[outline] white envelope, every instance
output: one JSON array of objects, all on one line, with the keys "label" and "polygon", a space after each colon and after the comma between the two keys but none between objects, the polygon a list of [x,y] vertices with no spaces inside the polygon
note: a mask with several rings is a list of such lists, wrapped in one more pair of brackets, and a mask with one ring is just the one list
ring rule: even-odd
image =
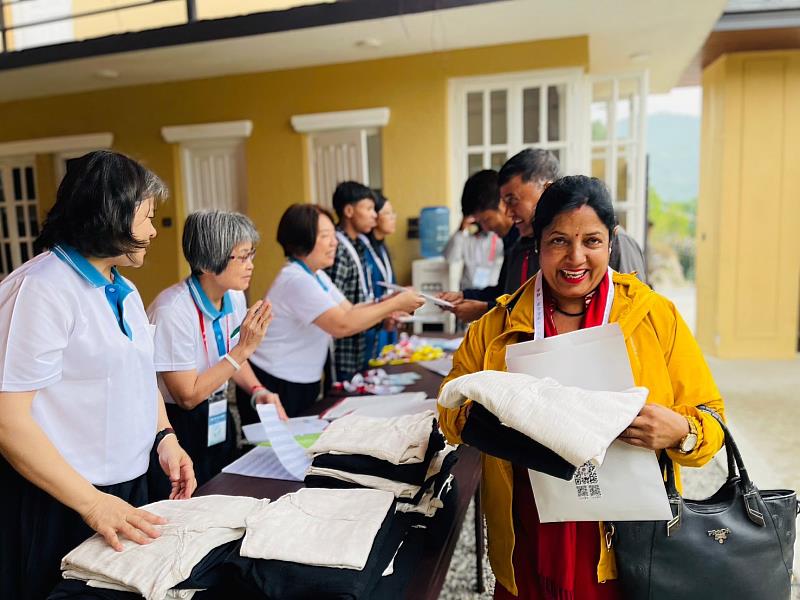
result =
[{"label": "white envelope", "polygon": [[[654,452],[616,441],[609,448],[601,467],[582,466],[571,481],[565,481],[534,471],[528,471],[541,522],[584,521],[669,520],[672,516],[658,462]],[[562,384],[600,391],[622,391],[634,385],[623,335],[618,324],[612,323],[549,338],[516,344],[506,347],[507,370],[542,377],[551,377]]]}]

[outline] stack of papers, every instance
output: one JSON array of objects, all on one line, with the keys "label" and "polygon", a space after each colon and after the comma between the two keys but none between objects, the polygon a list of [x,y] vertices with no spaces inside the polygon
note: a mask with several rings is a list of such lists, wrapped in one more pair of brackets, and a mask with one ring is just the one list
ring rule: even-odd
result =
[{"label": "stack of papers", "polygon": [[420,361],[416,363],[426,369],[442,376],[445,377],[451,372],[453,363],[452,357],[447,357],[428,361]]},{"label": "stack of papers", "polygon": [[399,416],[405,414],[413,414],[431,409],[435,410],[435,400],[429,400],[424,392],[409,392],[393,395],[348,397],[339,402],[322,414],[323,418],[331,420],[337,419],[349,414],[355,414],[360,416],[383,417]]},{"label": "stack of papers", "polygon": [[[223,469],[223,473],[235,474],[256,477],[280,479],[294,481],[302,481],[311,462],[311,458],[303,447],[295,439],[295,432],[299,431],[319,433],[324,426],[315,422],[321,419],[306,419],[293,422],[291,431],[289,424],[280,420],[273,404],[263,404],[256,407],[260,421],[257,425],[261,427],[264,440],[269,442],[271,447],[258,446]],[[253,435],[258,436],[257,429],[251,428]]]}]

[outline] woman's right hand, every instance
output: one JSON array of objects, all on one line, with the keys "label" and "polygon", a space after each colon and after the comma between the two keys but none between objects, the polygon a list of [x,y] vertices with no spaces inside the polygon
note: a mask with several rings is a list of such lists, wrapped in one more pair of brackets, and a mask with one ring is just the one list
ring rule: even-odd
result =
[{"label": "woman's right hand", "polygon": [[464,300],[463,292],[457,291],[450,291],[438,293],[436,297],[438,298],[454,304],[457,304]]},{"label": "woman's right hand", "polygon": [[259,300],[250,307],[240,327],[239,338],[236,348],[240,349],[243,354],[242,358],[245,360],[257,349],[266,333],[268,326],[272,319],[272,308],[269,300],[263,301]]},{"label": "woman's right hand", "polygon": [[119,539],[121,535],[139,544],[146,544],[159,537],[160,533],[155,526],[166,524],[166,519],[149,512],[134,507],[121,499],[109,494],[97,491],[96,499],[81,516],[90,527],[104,538],[109,545],[117,551],[123,551],[123,546]]},{"label": "woman's right hand", "polygon": [[425,298],[421,296],[412,290],[405,290],[392,297],[393,307],[392,313],[393,312],[399,311],[411,314],[425,303]]}]

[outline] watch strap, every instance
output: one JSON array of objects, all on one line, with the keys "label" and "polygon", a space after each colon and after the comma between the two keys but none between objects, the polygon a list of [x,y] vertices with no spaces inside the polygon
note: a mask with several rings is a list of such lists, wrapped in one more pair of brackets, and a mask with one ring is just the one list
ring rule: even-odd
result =
[{"label": "watch strap", "polygon": [[171,434],[176,435],[174,429],[170,427],[161,430],[156,434],[154,443],[154,447],[157,449],[160,443],[167,435]]}]

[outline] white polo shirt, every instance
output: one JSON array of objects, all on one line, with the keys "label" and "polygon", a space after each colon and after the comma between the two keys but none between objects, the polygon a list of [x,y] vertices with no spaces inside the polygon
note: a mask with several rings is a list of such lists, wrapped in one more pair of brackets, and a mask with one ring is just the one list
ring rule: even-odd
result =
[{"label": "white polo shirt", "polygon": [[[161,372],[195,370],[198,375],[219,362],[222,356],[238,343],[239,334],[231,335],[241,325],[247,310],[245,294],[240,291],[227,291],[224,296],[221,309],[217,310],[206,296],[196,278],[191,277],[173,285],[161,292],[149,307],[147,312],[151,322],[155,327],[155,367],[158,374],[158,384],[166,402],[175,403],[163,381]],[[223,390],[227,384],[222,384],[219,389]]]},{"label": "white polo shirt", "polygon": [[291,262],[282,268],[272,285],[267,295],[273,306],[273,320],[261,344],[251,357],[250,362],[273,376],[293,383],[312,383],[320,380],[330,342],[332,337],[312,322],[328,310],[340,304],[346,299],[322,269],[314,275],[295,262]]},{"label": "white polo shirt", "polygon": [[[152,333],[139,293],[130,282],[117,273],[112,284],[72,248],[58,248],[33,258],[0,282],[0,390],[6,392],[37,391],[32,404],[32,416],[65,460],[85,478],[95,485],[110,485],[131,480],[146,472],[157,425],[157,391],[153,357]],[[120,305],[126,333],[122,331],[117,315]]]}]

